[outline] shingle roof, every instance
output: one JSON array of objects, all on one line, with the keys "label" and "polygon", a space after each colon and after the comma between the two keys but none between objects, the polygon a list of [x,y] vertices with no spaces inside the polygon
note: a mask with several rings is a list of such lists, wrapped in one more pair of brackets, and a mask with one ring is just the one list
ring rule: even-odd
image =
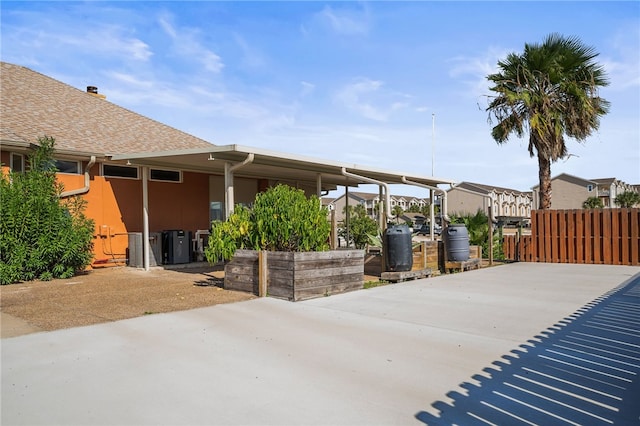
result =
[{"label": "shingle roof", "polygon": [[[596,183],[592,180],[586,179],[575,176],[566,173],[562,173],[558,175],[551,178],[551,181],[558,180],[562,180],[578,185],[588,184],[592,183],[590,184]],[[538,183],[537,185],[533,186],[532,189],[540,188]]]},{"label": "shingle roof", "polygon": [[0,74],[0,112],[1,122],[0,136],[3,141],[36,143],[38,138],[46,135],[56,138],[56,148],[67,150],[108,154],[178,150],[194,148],[205,148],[213,145],[208,142],[94,96],[83,91],[24,67],[2,62]]},{"label": "shingle roof", "polygon": [[609,185],[615,182],[616,180],[616,178],[600,178],[596,179],[592,179],[590,180],[599,184],[605,185]]},{"label": "shingle roof", "polygon": [[372,200],[379,196],[378,194],[374,193],[367,193],[363,192],[349,191],[349,196],[354,196],[363,200]]},{"label": "shingle roof", "polygon": [[488,194],[493,191],[500,192],[509,192],[513,193],[526,194],[531,193],[508,188],[505,188],[487,185],[472,182],[464,181],[459,184],[455,187],[460,187],[480,193]]}]

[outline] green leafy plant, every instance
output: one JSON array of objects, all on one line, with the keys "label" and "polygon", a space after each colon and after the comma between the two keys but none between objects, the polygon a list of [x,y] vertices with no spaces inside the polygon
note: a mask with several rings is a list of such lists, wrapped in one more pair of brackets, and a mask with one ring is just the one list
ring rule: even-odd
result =
[{"label": "green leafy plant", "polygon": [[303,191],[286,185],[277,185],[258,195],[251,210],[238,205],[227,221],[214,221],[205,255],[210,263],[231,259],[237,249],[245,249],[294,252],[329,250],[328,244],[331,224],[327,221],[327,209],[321,206],[320,199],[314,196],[307,198]]},{"label": "green leafy plant", "polygon": [[598,197],[592,196],[593,197],[588,197],[583,203],[582,205],[583,209],[599,209],[604,208],[604,205],[602,200]]},{"label": "green leafy plant", "polygon": [[68,278],[84,268],[91,262],[93,245],[94,223],[83,214],[87,203],[80,197],[74,197],[63,200],[59,197],[63,189],[62,185],[56,181],[56,171],[53,157],[55,142],[54,138],[44,137],[39,139],[39,146],[28,156],[28,169],[24,172],[3,174],[0,180],[0,196],[2,200],[0,204],[0,283],[4,284],[35,279],[49,280],[55,278]]},{"label": "green leafy plant", "polygon": [[391,212],[396,221],[396,223],[399,223],[399,218],[404,212],[404,211],[401,206],[397,205],[393,207]]},{"label": "green leafy plant", "polygon": [[376,221],[368,216],[365,207],[359,203],[358,205],[345,207],[343,211],[345,215],[349,214],[349,226],[347,234],[346,220],[339,223],[340,228],[338,234],[346,240],[348,239],[356,248],[360,249],[364,248],[368,244],[377,245],[371,241],[371,236],[380,236],[380,242],[381,238],[378,225]]},{"label": "green leafy plant", "polygon": [[617,196],[614,200],[616,204],[622,208],[632,208],[640,203],[640,194],[636,192],[632,191],[625,191]]}]

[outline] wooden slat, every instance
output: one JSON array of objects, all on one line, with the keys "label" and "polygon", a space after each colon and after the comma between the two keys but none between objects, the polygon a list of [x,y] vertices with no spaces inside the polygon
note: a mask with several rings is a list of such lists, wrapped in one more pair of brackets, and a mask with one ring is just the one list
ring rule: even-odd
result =
[{"label": "wooden slat", "polygon": [[532,235],[531,247],[532,255],[532,262],[536,262],[540,261],[539,252],[539,247],[538,236],[540,232],[538,222],[538,216],[537,211],[532,211],[531,223]]},{"label": "wooden slat", "polygon": [[583,210],[575,212],[576,224],[575,223],[576,246],[576,263],[585,263],[585,247],[584,224],[584,212]]},{"label": "wooden slat", "polygon": [[621,209],[620,226],[621,259],[621,263],[624,265],[630,264],[630,253],[631,241],[630,224],[631,212],[627,209]]},{"label": "wooden slat", "polygon": [[601,226],[602,218],[602,210],[592,210],[592,220],[593,232],[592,236],[593,246],[593,263],[599,264],[602,263],[602,253],[601,249],[602,241],[601,235],[602,230]]},{"label": "wooden slat", "polygon": [[592,215],[585,211],[584,220],[584,258],[582,263],[593,263],[592,246],[593,246],[592,235]]},{"label": "wooden slat", "polygon": [[611,220],[611,251],[612,263],[617,265],[622,264],[621,260],[620,251],[620,222],[621,214],[620,209],[612,209]]},{"label": "wooden slat", "polygon": [[640,265],[640,209],[631,209],[630,218],[630,261],[631,265]]},{"label": "wooden slat", "polygon": [[552,216],[550,211],[543,211],[544,219],[544,262],[552,262],[553,258],[552,245],[553,231],[551,228],[551,216]]},{"label": "wooden slat", "polygon": [[566,236],[567,236],[567,212],[563,210],[558,212],[558,235],[556,239],[558,245],[559,259],[559,263],[567,263],[568,243]]},{"label": "wooden slat", "polygon": [[602,259],[604,264],[613,264],[612,253],[612,209],[606,209],[602,211],[602,230],[601,234],[602,250]]},{"label": "wooden slat", "polygon": [[577,216],[575,211],[568,211],[567,214],[567,263],[577,263],[576,254],[576,218]]},{"label": "wooden slat", "polygon": [[532,240],[531,236],[527,236],[523,238],[524,248],[524,252],[525,260],[531,262],[533,261],[533,249]]}]

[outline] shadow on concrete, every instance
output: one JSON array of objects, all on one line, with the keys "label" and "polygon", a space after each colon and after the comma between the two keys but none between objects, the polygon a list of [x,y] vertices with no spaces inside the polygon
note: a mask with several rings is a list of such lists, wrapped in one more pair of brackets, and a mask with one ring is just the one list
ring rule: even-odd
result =
[{"label": "shadow on concrete", "polygon": [[427,425],[600,425],[640,425],[640,273],[628,281],[579,310],[494,363],[481,374],[472,377],[477,383],[463,383],[461,392],[452,391],[446,395],[453,400],[452,404],[440,401],[431,405],[440,412],[437,416],[423,410],[414,416]]}]

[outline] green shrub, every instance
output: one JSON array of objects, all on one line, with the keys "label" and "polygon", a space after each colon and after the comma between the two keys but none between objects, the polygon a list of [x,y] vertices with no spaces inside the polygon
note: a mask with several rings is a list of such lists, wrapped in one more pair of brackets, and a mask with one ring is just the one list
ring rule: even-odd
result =
[{"label": "green shrub", "polygon": [[343,238],[353,244],[356,248],[361,249],[365,248],[367,244],[371,244],[371,238],[377,236],[381,235],[376,221],[368,216],[365,207],[360,204],[353,206],[345,206],[342,212],[346,215],[349,214],[349,223],[348,236],[347,234],[346,221],[340,221],[338,234]]},{"label": "green shrub", "polygon": [[589,197],[583,202],[582,207],[584,209],[600,209],[604,208],[604,204],[602,200],[598,197],[594,196],[593,197]]},{"label": "green shrub", "polygon": [[321,206],[320,199],[314,196],[307,198],[302,190],[283,185],[277,185],[258,195],[251,210],[238,205],[227,221],[214,221],[205,254],[208,261],[212,263],[230,259],[237,249],[245,249],[295,252],[328,250],[328,243],[330,232],[330,224],[327,220],[327,209]]},{"label": "green shrub", "polygon": [[92,256],[94,223],[84,215],[85,201],[78,197],[61,200],[59,196],[63,189],[62,185],[56,182],[53,156],[55,141],[51,136],[38,139],[40,146],[28,157],[28,169],[22,173],[10,173],[0,178],[0,274],[0,284],[7,284],[20,281],[37,279],[48,280],[55,278],[68,278],[84,268],[91,262]]}]

